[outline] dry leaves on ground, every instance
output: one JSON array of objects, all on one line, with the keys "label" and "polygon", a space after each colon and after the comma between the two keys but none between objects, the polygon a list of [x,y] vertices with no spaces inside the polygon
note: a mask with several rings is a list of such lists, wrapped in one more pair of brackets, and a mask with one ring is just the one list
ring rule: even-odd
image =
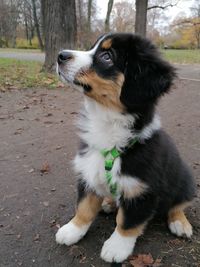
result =
[{"label": "dry leaves on ground", "polygon": [[33,241],[39,241],[40,239],[40,235],[38,233],[34,236]]},{"label": "dry leaves on ground", "polygon": [[161,264],[161,259],[158,259],[154,260],[151,254],[138,254],[137,256],[133,256],[129,258],[129,264],[130,262],[131,266],[136,267],[159,267],[163,264]]},{"label": "dry leaves on ground", "polygon": [[171,239],[173,240],[169,240],[167,243],[170,245],[178,246],[179,245],[183,245],[184,241],[185,240],[175,239]]},{"label": "dry leaves on ground", "polygon": [[50,167],[48,163],[46,161],[42,166],[42,168],[40,170],[41,173],[45,174],[49,173],[50,169]]}]

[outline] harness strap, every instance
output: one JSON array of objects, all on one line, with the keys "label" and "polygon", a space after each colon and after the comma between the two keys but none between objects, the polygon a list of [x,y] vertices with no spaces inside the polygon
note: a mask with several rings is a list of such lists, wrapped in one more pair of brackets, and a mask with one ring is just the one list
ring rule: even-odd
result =
[{"label": "harness strap", "polygon": [[104,149],[100,151],[103,156],[105,159],[104,164],[105,170],[105,174],[106,182],[109,188],[109,190],[113,197],[116,197],[118,192],[118,187],[117,182],[113,182],[112,179],[113,177],[111,172],[114,164],[115,159],[119,157],[122,154],[129,148],[133,146],[138,140],[138,138],[136,137],[130,141],[128,145],[129,146],[126,146],[124,150],[120,151],[115,147],[110,150],[108,150]]}]

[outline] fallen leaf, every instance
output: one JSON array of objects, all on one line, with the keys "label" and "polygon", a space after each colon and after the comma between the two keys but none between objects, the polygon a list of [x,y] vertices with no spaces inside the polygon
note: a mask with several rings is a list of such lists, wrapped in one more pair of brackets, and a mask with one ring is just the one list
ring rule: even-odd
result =
[{"label": "fallen leaf", "polygon": [[67,206],[64,204],[60,203],[59,206],[61,208],[65,208]]},{"label": "fallen leaf", "polygon": [[84,263],[86,259],[85,252],[84,254],[83,248],[77,245],[73,245],[73,247],[72,245],[69,251],[70,255],[72,255],[76,258],[79,259],[79,263]]},{"label": "fallen leaf", "polygon": [[41,173],[45,173],[45,174],[49,173],[50,169],[50,167],[48,163],[46,161],[42,166],[42,168],[40,170]]},{"label": "fallen leaf", "polygon": [[14,133],[14,135],[16,135],[21,134],[24,129],[22,128],[18,128]]},{"label": "fallen leaf", "polygon": [[46,114],[44,117],[49,117],[54,115],[51,113]]},{"label": "fallen leaf", "polygon": [[10,86],[9,87],[10,90],[15,90],[19,88],[16,86],[12,86],[14,85]]},{"label": "fallen leaf", "polygon": [[39,233],[38,235],[37,233],[33,239],[33,241],[39,241],[40,237]]},{"label": "fallen leaf", "polygon": [[54,219],[49,222],[50,223],[50,227],[52,227],[56,225],[56,220]]},{"label": "fallen leaf", "polygon": [[26,106],[23,106],[24,111],[25,109],[29,109],[30,107],[28,105],[24,105]]},{"label": "fallen leaf", "polygon": [[45,80],[44,79],[44,84],[49,85],[55,82],[54,81],[54,80],[49,78]]},{"label": "fallen leaf", "polygon": [[33,98],[33,100],[32,98],[33,104],[37,104],[38,100],[37,98]]},{"label": "fallen leaf", "polygon": [[44,121],[44,124],[52,124],[54,122],[50,121]]},{"label": "fallen leaf", "polygon": [[161,266],[161,259],[156,259],[155,262],[151,254],[150,253],[148,254],[138,254],[137,256],[133,256],[129,258],[129,263],[134,267],[157,267]]},{"label": "fallen leaf", "polygon": [[49,206],[49,202],[48,201],[44,201],[43,204],[46,208],[47,207]]},{"label": "fallen leaf", "polygon": [[11,86],[13,84],[9,81],[7,81],[6,80],[5,85]]},{"label": "fallen leaf", "polygon": [[156,259],[153,265],[153,267],[160,267],[162,265],[161,261],[163,260],[161,259]]},{"label": "fallen leaf", "polygon": [[24,216],[29,216],[30,215],[30,211],[26,211],[24,212],[23,213]]},{"label": "fallen leaf", "polygon": [[171,239],[173,240],[169,240],[168,243],[170,245],[179,245],[183,243],[181,242],[184,242],[179,239]]},{"label": "fallen leaf", "polygon": [[62,82],[58,82],[57,84],[57,88],[64,88],[65,86]]},{"label": "fallen leaf", "polygon": [[57,150],[61,149],[63,147],[61,146],[57,146],[56,149]]},{"label": "fallen leaf", "polygon": [[18,234],[17,237],[17,239],[20,239],[21,238],[21,234]]}]

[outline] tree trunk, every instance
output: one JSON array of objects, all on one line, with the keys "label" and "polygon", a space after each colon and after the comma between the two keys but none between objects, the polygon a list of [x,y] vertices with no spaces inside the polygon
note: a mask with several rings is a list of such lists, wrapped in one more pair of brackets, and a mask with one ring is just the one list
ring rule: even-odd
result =
[{"label": "tree trunk", "polygon": [[108,3],[107,13],[105,21],[105,32],[109,32],[110,30],[110,16],[111,14],[114,1],[115,0],[109,0]]},{"label": "tree trunk", "polygon": [[43,25],[43,32],[45,43],[45,58],[44,69],[51,72],[55,70],[55,68],[58,52],[63,49],[69,49],[74,48],[76,40],[77,30],[76,15],[75,0],[67,0],[69,1],[63,0],[56,1],[48,0],[42,0],[41,2]]},{"label": "tree trunk", "polygon": [[77,44],[78,48],[83,49],[84,47],[84,45],[82,41],[82,37],[84,30],[84,17],[83,12],[84,14],[83,5],[83,1],[81,0],[77,0],[76,4],[77,14]]},{"label": "tree trunk", "polygon": [[26,14],[24,18],[25,22],[25,26],[26,38],[28,42],[29,39],[29,37],[28,26]]},{"label": "tree trunk", "polygon": [[33,13],[34,23],[38,39],[40,48],[42,50],[44,50],[44,47],[41,36],[40,31],[38,20],[36,10],[36,5],[35,0],[32,0]]},{"label": "tree trunk", "polygon": [[136,0],[136,11],[135,28],[135,33],[139,34],[144,37],[146,36],[146,32],[147,14],[148,0]]},{"label": "tree trunk", "polygon": [[91,31],[91,16],[92,4],[92,0],[88,0],[88,12],[87,25],[87,29],[90,34]]}]

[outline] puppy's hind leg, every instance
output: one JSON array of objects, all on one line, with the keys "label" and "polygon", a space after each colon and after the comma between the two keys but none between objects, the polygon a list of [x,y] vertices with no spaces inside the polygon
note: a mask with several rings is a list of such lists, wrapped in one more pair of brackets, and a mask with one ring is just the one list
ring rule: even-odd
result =
[{"label": "puppy's hind leg", "polygon": [[174,207],[169,211],[168,216],[168,225],[171,232],[176,235],[180,237],[181,236],[185,236],[189,239],[192,235],[192,227],[185,215],[184,213],[184,209],[190,204],[187,202],[182,204],[181,204]]}]

